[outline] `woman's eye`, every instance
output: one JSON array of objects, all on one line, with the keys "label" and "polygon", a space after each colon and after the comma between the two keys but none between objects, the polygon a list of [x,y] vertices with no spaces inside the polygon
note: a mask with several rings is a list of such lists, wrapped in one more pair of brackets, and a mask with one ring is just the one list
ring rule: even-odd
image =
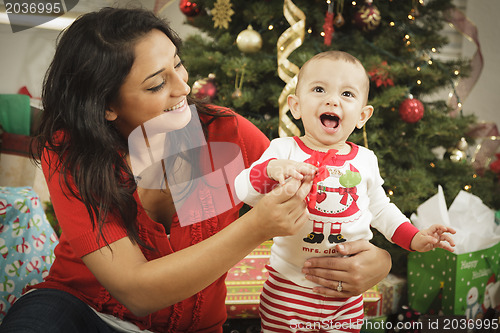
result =
[{"label": "woman's eye", "polygon": [[182,60],[179,60],[179,61],[175,66],[176,69],[182,66],[183,66],[183,64]]},{"label": "woman's eye", "polygon": [[162,83],[154,87],[150,88],[147,89],[147,90],[152,92],[156,92],[160,90],[164,87],[165,83],[165,81],[162,82]]}]

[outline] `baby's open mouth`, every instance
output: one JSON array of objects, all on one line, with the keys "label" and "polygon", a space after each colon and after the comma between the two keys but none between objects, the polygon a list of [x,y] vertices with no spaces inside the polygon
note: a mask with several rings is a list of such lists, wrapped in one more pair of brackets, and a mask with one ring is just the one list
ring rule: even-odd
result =
[{"label": "baby's open mouth", "polygon": [[337,115],[333,114],[325,113],[320,116],[320,120],[323,125],[328,128],[337,128],[340,122],[340,118]]}]

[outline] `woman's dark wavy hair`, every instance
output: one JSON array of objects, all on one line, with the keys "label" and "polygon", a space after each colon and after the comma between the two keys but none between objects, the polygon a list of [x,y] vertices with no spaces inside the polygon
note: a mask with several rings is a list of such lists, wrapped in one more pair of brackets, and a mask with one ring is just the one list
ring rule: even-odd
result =
[{"label": "woman's dark wavy hair", "polygon": [[[56,153],[57,161],[47,161],[51,168],[50,178],[57,168],[61,174],[60,181],[71,193],[85,204],[93,225],[99,228],[99,235],[103,237],[102,228],[106,217],[111,214],[122,220],[131,240],[143,245],[139,238],[136,225],[137,205],[133,195],[136,189],[133,175],[124,158],[128,151],[127,141],[105,117],[106,108],[119,97],[119,90],[130,70],[134,61],[134,46],[139,39],[154,29],[162,30],[179,50],[182,41],[165,21],[159,18],[149,11],[141,9],[104,8],[99,11],[86,14],[80,17],[59,36],[54,58],[45,76],[42,93],[43,110],[39,127],[31,145],[31,156],[36,163],[40,163],[40,158],[49,158],[45,150]],[[209,109],[194,100],[199,112],[217,116],[217,112]],[[56,136],[57,132],[64,133],[64,137]]]}]

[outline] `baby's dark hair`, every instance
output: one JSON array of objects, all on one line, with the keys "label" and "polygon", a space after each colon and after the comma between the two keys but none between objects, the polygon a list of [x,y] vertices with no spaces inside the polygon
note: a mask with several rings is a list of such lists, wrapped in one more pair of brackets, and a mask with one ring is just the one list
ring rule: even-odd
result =
[{"label": "baby's dark hair", "polygon": [[[297,84],[296,91],[300,83],[301,77],[305,69],[309,63],[322,59],[341,60],[350,63],[356,64],[362,67],[365,71],[367,78],[367,86],[369,90],[369,76],[360,60],[347,52],[335,50],[330,50],[332,51],[327,51],[319,53],[314,56],[304,63],[299,72],[297,79]],[[367,94],[368,97],[368,91]]]}]

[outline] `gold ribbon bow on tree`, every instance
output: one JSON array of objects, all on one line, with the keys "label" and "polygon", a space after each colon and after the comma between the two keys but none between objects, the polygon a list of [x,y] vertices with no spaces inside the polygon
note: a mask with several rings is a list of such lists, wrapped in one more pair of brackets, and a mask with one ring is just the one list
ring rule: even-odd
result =
[{"label": "gold ribbon bow on tree", "polygon": [[279,97],[279,137],[292,136],[296,136],[300,135],[300,130],[292,121],[287,113],[289,109],[287,101],[287,96],[294,92],[297,81],[297,75],[299,71],[299,67],[288,60],[288,56],[296,49],[302,45],[305,35],[305,23],[306,15],[290,0],[284,0],[283,12],[286,19],[291,26],[281,34],[277,42],[277,51],[278,75],[286,84],[282,92]]}]

